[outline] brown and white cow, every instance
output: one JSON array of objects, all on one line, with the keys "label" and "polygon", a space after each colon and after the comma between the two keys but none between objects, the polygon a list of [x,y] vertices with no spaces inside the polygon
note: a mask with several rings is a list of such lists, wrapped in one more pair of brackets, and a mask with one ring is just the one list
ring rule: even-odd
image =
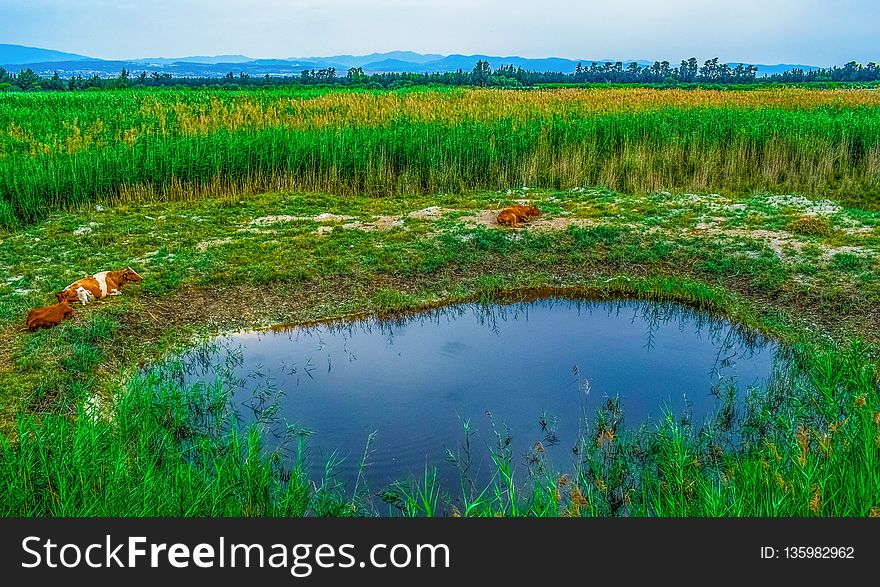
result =
[{"label": "brown and white cow", "polygon": [[49,328],[59,325],[61,321],[72,317],[74,312],[69,304],[68,300],[65,299],[56,304],[34,309],[28,312],[26,323],[28,330],[32,332],[40,328]]},{"label": "brown and white cow", "polygon": [[121,270],[101,272],[91,276],[87,276],[73,283],[55,295],[59,301],[66,300],[71,302],[78,300],[84,305],[89,302],[96,299],[102,299],[109,296],[121,295],[121,288],[127,283],[141,281],[141,277],[131,268],[126,268]]}]

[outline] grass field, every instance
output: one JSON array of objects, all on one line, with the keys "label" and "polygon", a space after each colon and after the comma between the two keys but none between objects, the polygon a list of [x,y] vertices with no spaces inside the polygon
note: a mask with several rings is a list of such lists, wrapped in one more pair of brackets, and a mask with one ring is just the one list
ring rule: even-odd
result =
[{"label": "grass field", "polygon": [[[139,375],[139,368],[222,331],[365,313],[386,313],[457,301],[502,299],[535,289],[602,298],[629,297],[682,301],[765,333],[794,350],[793,370],[750,400],[748,413],[727,424],[715,420],[708,428],[671,419],[655,427],[619,429],[608,441],[608,423],[619,417],[612,405],[589,423],[580,455],[569,470],[530,472],[519,456],[497,451],[495,480],[483,493],[442,496],[427,475],[386,489],[390,512],[423,515],[880,516],[880,213],[877,209],[878,96],[876,92],[800,90],[732,92],[629,90],[480,91],[456,90],[401,92],[126,92],[0,96],[0,175],[8,222],[0,231],[0,485],[0,515],[371,515],[365,496],[344,494],[331,478],[307,479],[301,468],[264,449],[260,430],[230,426],[228,398],[211,386],[186,389],[171,381]],[[29,335],[22,330],[27,309],[53,302],[52,293],[84,274],[130,264],[145,278],[118,297],[88,305],[58,328]],[[518,231],[495,226],[492,211],[522,199],[538,204],[545,216]],[[28,114],[52,103],[42,120]]]},{"label": "grass field", "polygon": [[270,90],[157,90],[0,96],[0,226],[43,219],[48,212],[95,200],[128,201],[292,189],[351,195],[407,195],[501,189],[525,185],[561,189],[597,184],[634,195],[662,189],[737,193],[794,191],[876,210],[880,194],[880,94],[873,90],[818,90],[791,88],[746,91],[668,90],[638,88],[530,90],[424,89],[390,92],[287,88]]}]

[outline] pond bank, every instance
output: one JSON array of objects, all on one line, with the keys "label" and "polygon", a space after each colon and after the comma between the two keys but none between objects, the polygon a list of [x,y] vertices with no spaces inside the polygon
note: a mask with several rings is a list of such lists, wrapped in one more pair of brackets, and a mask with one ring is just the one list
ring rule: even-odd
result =
[{"label": "pond bank", "polygon": [[[876,213],[835,208],[788,196],[740,197],[663,193],[629,196],[593,188],[576,191],[529,190],[385,199],[290,193],[266,194],[250,198],[145,204],[63,213],[23,230],[0,235],[0,386],[3,391],[3,433],[15,468],[4,471],[7,480],[42,466],[34,460],[45,449],[63,450],[76,435],[84,444],[56,463],[73,471],[92,462],[90,479],[67,480],[63,468],[44,471],[57,484],[82,482],[82,502],[53,503],[54,487],[17,487],[23,512],[130,512],[140,498],[147,513],[244,513],[349,512],[350,498],[329,499],[330,487],[290,484],[291,471],[278,472],[271,460],[259,465],[267,483],[303,507],[289,509],[249,494],[242,484],[241,440],[191,430],[191,414],[203,414],[206,398],[156,382],[132,380],[141,364],[155,362],[186,346],[221,332],[371,313],[386,314],[456,301],[504,299],[507,291],[566,290],[600,298],[630,297],[686,302],[808,350],[817,377],[806,387],[781,389],[810,408],[799,413],[792,404],[787,420],[762,428],[749,452],[711,456],[701,444],[665,444],[691,432],[666,427],[656,447],[691,447],[676,457],[683,485],[670,493],[667,474],[645,481],[660,493],[638,506],[651,515],[809,515],[811,500],[826,515],[864,515],[878,505],[876,467],[852,452],[857,447],[874,456],[876,399],[880,287],[877,268],[880,218]],[[145,280],[114,299],[77,309],[77,317],[55,329],[27,336],[19,322],[29,308],[43,303],[74,277],[108,267],[134,265]],[[619,514],[629,486],[605,493],[615,460],[594,452],[596,470],[586,468],[574,494],[569,483],[558,501],[544,479],[525,503],[481,504],[482,512],[575,512],[597,515]],[[525,198],[537,203],[547,218],[589,219],[589,227],[572,223],[557,230],[515,230],[469,225],[460,219]],[[122,493],[144,481],[137,459],[146,464],[164,459],[163,471],[188,477],[191,495],[166,478],[143,495],[108,494],[100,506],[86,507],[101,483],[114,482]],[[321,213],[367,222],[376,217],[406,218],[400,226],[370,231],[335,226],[317,236]],[[185,431],[191,441],[203,437],[216,465],[223,454],[231,476],[213,476],[208,462],[193,463],[176,443]],[[785,231],[802,244],[784,255],[746,230]],[[307,218],[258,229],[274,233],[237,232],[252,219],[283,215]],[[78,405],[96,398],[116,415],[111,419],[76,418]],[[696,500],[664,505],[655,500],[670,495],[696,499],[702,485],[727,495],[714,510],[711,492]],[[225,486],[236,494],[214,501],[195,497]],[[39,431],[38,444],[16,447],[20,433]],[[447,212],[441,215],[407,215],[434,206]],[[853,250],[824,258],[829,246]],[[833,502],[824,497],[829,490],[846,496]],[[712,475],[702,473],[707,458],[714,463]],[[812,213],[822,216],[820,223],[801,220]],[[121,461],[135,467],[111,474]],[[168,438],[169,446],[155,447],[155,438]],[[863,346],[849,347],[853,337],[865,339]],[[198,244],[230,238],[207,248]],[[410,507],[402,489],[399,505]],[[779,506],[768,511],[764,497]],[[180,501],[160,501],[178,494]]]}]

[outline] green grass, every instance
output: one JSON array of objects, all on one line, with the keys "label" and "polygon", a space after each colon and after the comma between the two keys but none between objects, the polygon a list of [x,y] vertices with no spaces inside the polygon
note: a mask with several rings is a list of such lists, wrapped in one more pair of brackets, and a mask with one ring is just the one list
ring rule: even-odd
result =
[{"label": "green grass", "polygon": [[290,88],[233,92],[222,90],[141,90],[71,94],[0,95],[0,227],[37,221],[52,211],[104,200],[122,201],[255,192],[281,188],[331,192],[341,195],[410,195],[498,189],[523,185],[559,189],[598,184],[635,195],[661,189],[748,193],[756,191],[791,192],[834,198],[853,206],[876,210],[880,202],[880,113],[874,92],[783,89],[759,92],[728,92],[633,89],[494,91],[457,89],[386,92]]},{"label": "green grass", "polygon": [[280,451],[264,452],[262,434],[258,429],[237,430],[228,411],[227,399],[218,389],[203,385],[184,390],[168,382],[135,378],[119,398],[110,421],[104,420],[97,407],[80,406],[75,422],[66,416],[22,417],[18,422],[18,441],[11,445],[8,439],[0,439],[0,481],[4,488],[4,498],[0,502],[0,516],[244,516],[349,515],[358,511],[339,498],[334,486],[313,487],[298,467],[284,463]]}]

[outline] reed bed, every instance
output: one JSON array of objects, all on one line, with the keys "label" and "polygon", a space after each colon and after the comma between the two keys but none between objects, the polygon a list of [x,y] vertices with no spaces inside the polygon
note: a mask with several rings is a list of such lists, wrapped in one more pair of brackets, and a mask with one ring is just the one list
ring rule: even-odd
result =
[{"label": "reed bed", "polygon": [[506,188],[524,185],[563,189],[589,184],[629,192],[672,190],[751,192],[762,190],[834,197],[850,205],[876,209],[880,200],[880,93],[869,90],[810,90],[793,88],[755,91],[659,90],[645,88],[536,90],[532,91],[453,89],[389,92],[286,88],[271,90],[149,90],[0,96],[0,226],[39,220],[51,211],[103,199],[122,201],[145,198],[185,197],[279,187],[377,196]]}]

